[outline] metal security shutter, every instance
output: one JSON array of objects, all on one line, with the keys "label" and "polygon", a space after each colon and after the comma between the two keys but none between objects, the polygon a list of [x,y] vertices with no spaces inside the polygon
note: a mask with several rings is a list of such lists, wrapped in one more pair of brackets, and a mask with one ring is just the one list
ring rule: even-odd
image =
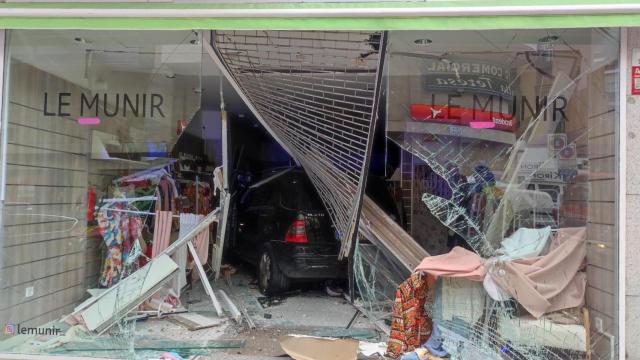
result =
[{"label": "metal security shutter", "polygon": [[213,38],[213,45],[231,80],[260,121],[306,171],[319,193],[342,240],[341,258],[349,255],[352,240],[355,234],[365,186],[377,112],[384,44],[384,34],[379,32],[275,31],[218,31]]}]

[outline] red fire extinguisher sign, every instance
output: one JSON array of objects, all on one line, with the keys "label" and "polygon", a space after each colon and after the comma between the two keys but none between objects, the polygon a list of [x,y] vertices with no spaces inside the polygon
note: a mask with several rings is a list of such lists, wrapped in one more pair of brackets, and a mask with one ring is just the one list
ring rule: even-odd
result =
[{"label": "red fire extinguisher sign", "polygon": [[631,70],[632,76],[631,89],[632,95],[640,95],[640,66],[632,66],[632,72]]}]

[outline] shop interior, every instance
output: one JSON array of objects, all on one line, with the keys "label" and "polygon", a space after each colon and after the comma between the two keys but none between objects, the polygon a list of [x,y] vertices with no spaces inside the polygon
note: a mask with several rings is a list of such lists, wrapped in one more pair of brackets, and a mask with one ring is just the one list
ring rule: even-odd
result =
[{"label": "shop interior", "polygon": [[618,32],[608,28],[575,30],[345,32],[175,31],[8,31],[2,158],[0,266],[0,317],[8,325],[0,342],[0,352],[142,359],[322,359],[334,351],[337,359],[609,359],[617,355],[616,204]]}]

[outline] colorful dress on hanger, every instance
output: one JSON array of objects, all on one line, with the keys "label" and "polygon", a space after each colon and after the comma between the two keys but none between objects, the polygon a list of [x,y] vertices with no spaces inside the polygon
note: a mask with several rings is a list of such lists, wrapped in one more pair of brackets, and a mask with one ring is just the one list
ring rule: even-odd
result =
[{"label": "colorful dress on hanger", "polygon": [[107,247],[107,251],[99,281],[100,285],[104,287],[110,287],[114,285],[123,277],[136,270],[134,269],[125,269],[123,264],[127,262],[127,258],[134,242],[141,238],[142,223],[140,218],[131,216],[127,213],[118,211],[122,207],[116,206],[102,208],[98,213],[98,222],[99,230]]}]

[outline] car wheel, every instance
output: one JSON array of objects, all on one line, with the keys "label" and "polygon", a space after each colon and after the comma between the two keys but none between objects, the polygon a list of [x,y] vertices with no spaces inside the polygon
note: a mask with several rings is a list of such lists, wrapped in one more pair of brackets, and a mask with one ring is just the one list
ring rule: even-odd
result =
[{"label": "car wheel", "polygon": [[284,273],[281,272],[272,254],[272,251],[267,247],[262,252],[260,256],[258,274],[259,278],[258,281],[261,293],[268,296],[273,295],[288,290],[289,286],[289,280]]}]

